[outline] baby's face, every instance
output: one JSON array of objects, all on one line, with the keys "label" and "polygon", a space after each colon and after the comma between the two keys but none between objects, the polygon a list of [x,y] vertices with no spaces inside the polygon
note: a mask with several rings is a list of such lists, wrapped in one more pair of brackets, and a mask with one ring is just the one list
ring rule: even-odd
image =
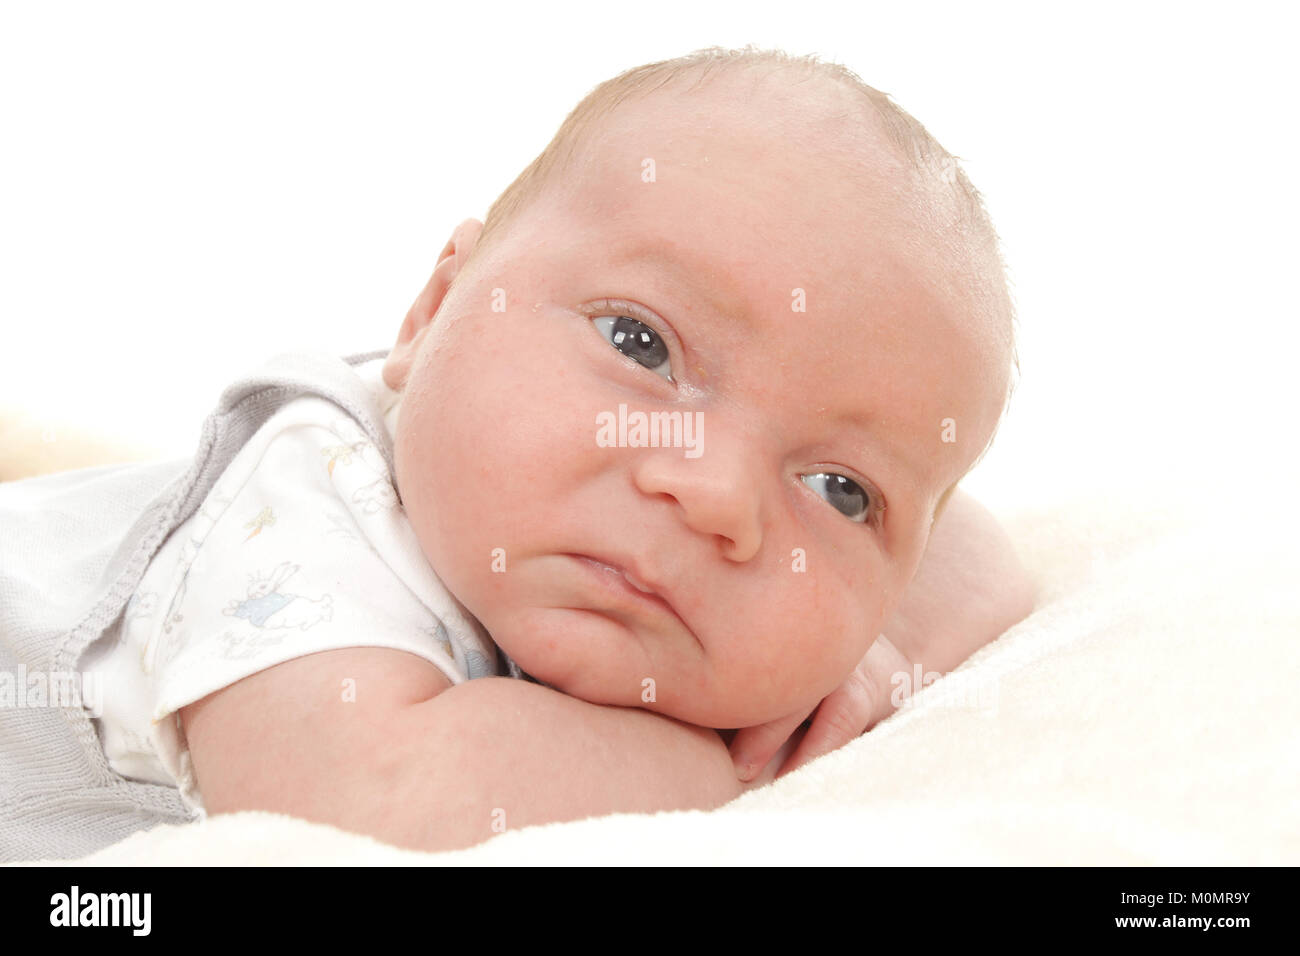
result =
[{"label": "baby's face", "polygon": [[[734,85],[689,99],[661,96],[616,113],[561,186],[532,205],[442,293],[477,232],[473,223],[414,308],[384,369],[388,385],[403,391],[396,446],[397,480],[407,515],[436,574],[524,670],[565,693],[597,703],[638,706],[706,727],[747,726],[810,709],[844,680],[890,616],[922,558],[936,501],[977,456],[995,427],[1007,385],[996,348],[898,194],[884,149],[793,95],[774,90],[751,104]],[[676,412],[686,426],[675,447],[647,447],[634,430],[639,415]],[[660,597],[650,600],[598,563],[621,566]]]}]

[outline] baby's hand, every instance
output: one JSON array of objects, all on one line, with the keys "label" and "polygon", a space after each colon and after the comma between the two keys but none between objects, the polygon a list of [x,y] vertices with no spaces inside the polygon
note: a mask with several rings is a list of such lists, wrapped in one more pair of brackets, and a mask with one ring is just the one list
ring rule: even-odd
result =
[{"label": "baby's hand", "polygon": [[850,676],[812,711],[800,712],[757,726],[739,730],[728,746],[740,780],[752,781],[767,765],[811,713],[815,713],[812,723],[799,745],[774,775],[779,777],[848,743],[890,715],[894,709],[892,701],[893,675],[899,672],[912,673],[912,663],[882,634],[876,640]]}]

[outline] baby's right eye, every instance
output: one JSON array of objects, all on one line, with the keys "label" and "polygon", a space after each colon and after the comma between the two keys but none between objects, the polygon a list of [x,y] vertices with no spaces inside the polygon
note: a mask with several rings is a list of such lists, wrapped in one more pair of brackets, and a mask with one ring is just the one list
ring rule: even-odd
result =
[{"label": "baby's right eye", "polygon": [[660,335],[643,322],[625,315],[594,317],[593,322],[612,345],[624,355],[672,382],[670,353],[667,346]]}]

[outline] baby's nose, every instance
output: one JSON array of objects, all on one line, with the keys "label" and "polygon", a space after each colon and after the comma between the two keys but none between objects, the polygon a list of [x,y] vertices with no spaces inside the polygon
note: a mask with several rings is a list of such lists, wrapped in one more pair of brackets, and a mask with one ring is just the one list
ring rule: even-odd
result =
[{"label": "baby's nose", "polygon": [[688,458],[678,450],[662,448],[652,450],[639,458],[635,470],[635,481],[639,490],[648,495],[664,495],[677,502],[683,520],[693,531],[722,538],[723,555],[732,561],[749,561],[761,547],[762,530],[760,482],[756,481],[754,455],[744,442],[718,434],[715,429],[706,448],[696,458]]}]

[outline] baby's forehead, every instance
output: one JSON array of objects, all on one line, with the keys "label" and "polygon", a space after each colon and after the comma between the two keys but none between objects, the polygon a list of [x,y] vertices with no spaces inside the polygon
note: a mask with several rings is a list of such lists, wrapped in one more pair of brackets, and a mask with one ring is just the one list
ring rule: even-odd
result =
[{"label": "baby's forehead", "polygon": [[[557,220],[546,215],[524,245],[535,250],[560,238],[573,254],[578,273],[586,277],[597,259],[643,276],[669,264],[679,285],[716,302],[718,314],[765,313],[796,333],[781,340],[784,348],[819,355],[859,348],[891,355],[899,367],[935,342],[974,337],[979,362],[955,361],[949,378],[999,379],[1001,332],[977,329],[981,323],[995,323],[997,277],[982,262],[944,183],[929,183],[909,169],[881,130],[859,122],[836,85],[819,81],[816,96],[778,96],[774,104],[741,88],[719,84],[707,95],[655,95],[624,105],[603,120],[587,146],[563,172],[561,214],[567,228],[554,230]],[[829,315],[870,318],[869,333],[828,348],[827,336],[843,337],[844,323],[832,331],[817,319]],[[947,314],[950,329],[922,320],[937,312]],[[951,410],[954,416],[972,418],[966,401]]]}]

